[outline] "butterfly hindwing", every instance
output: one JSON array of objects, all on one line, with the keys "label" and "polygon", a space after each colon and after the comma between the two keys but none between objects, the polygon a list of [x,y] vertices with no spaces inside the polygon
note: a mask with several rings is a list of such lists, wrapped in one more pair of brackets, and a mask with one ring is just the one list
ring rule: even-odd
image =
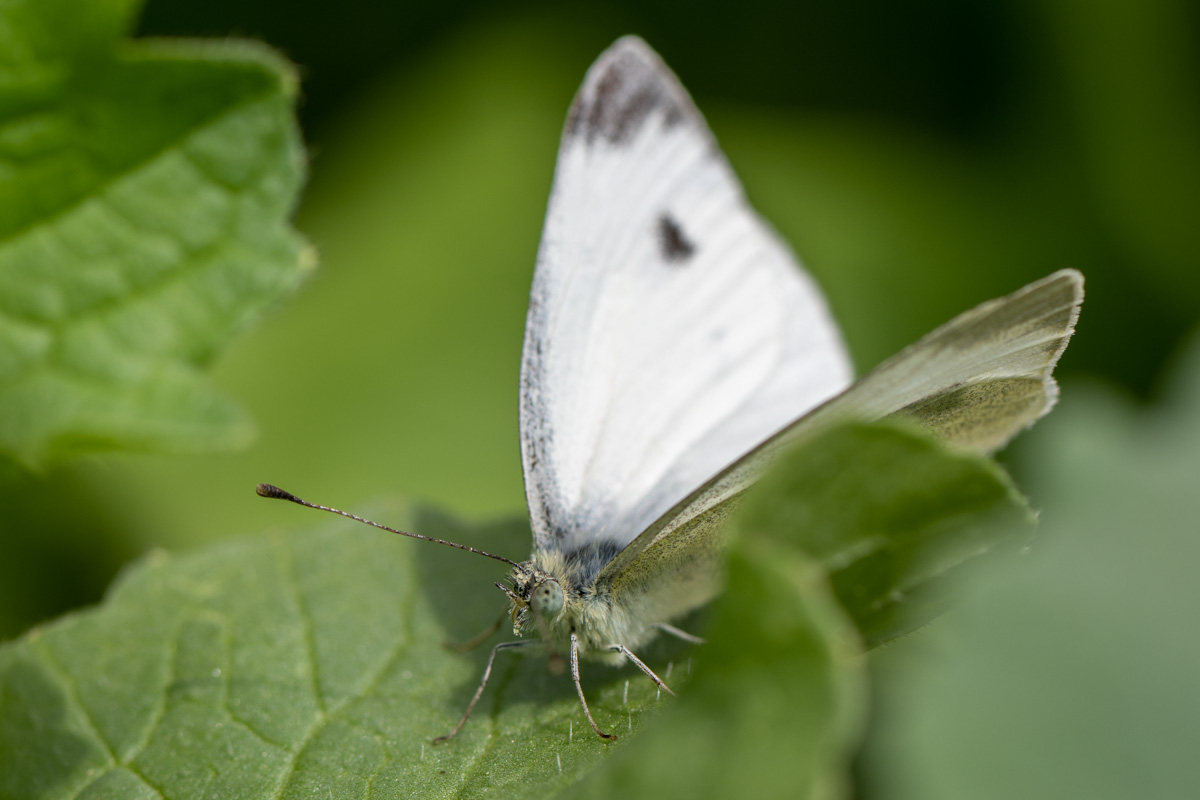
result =
[{"label": "butterfly hindwing", "polygon": [[[829,423],[849,419],[874,420],[893,415],[914,419],[951,445],[981,453],[993,452],[1050,410],[1059,395],[1052,371],[1073,333],[1083,296],[1083,276],[1075,270],[1062,270],[1000,299],[989,301],[956,317],[869,373],[844,392],[760,444],[670,510],[612,559],[597,578],[597,589],[610,594],[615,605],[638,605],[644,614],[656,612],[641,595],[646,576],[657,573],[665,553],[692,547],[699,562],[689,568],[697,574],[707,570],[710,600],[718,588],[719,551],[690,544],[702,534],[720,542],[722,522],[736,508],[744,491],[771,465],[781,451]],[[674,608],[672,601],[659,601],[664,611]]]}]

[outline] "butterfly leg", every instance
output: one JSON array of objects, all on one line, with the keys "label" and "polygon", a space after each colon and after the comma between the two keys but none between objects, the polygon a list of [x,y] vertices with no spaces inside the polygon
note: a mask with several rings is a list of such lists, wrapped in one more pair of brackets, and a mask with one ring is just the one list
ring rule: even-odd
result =
[{"label": "butterfly leg", "polygon": [[672,696],[676,696],[674,692],[643,662],[627,648],[623,645],[615,644],[606,648],[612,651],[619,652],[632,662],[648,676],[654,681],[657,686]]},{"label": "butterfly leg", "polygon": [[689,633],[666,623],[654,623],[653,627],[692,644],[705,644],[707,640]]},{"label": "butterfly leg", "polygon": [[571,646],[570,657],[572,678],[574,683],[586,717],[596,733],[603,739],[607,741],[615,741],[617,737],[612,734],[608,734],[601,731],[591,714],[583,692],[580,680],[578,650],[578,640],[575,633],[571,633],[570,638]]},{"label": "butterfly leg", "polygon": [[433,739],[433,743],[436,744],[447,741],[455,736],[466,723],[483,692],[490,677],[495,657],[500,650],[504,649],[536,645],[541,643],[534,641],[513,641],[498,643],[492,650],[479,685],[472,698],[463,716],[450,733]]},{"label": "butterfly leg", "polygon": [[454,642],[449,640],[443,641],[443,647],[452,651],[462,653],[473,649],[485,641],[498,631],[505,619],[509,614],[508,609],[502,611],[493,624],[472,638],[463,642]]}]

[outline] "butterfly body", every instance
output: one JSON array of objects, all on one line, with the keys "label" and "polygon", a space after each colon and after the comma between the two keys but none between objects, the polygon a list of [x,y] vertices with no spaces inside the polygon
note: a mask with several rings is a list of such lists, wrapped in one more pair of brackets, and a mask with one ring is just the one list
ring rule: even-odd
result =
[{"label": "butterfly body", "polygon": [[[617,553],[611,546],[593,544],[568,554],[555,550],[538,550],[532,559],[513,569],[509,575],[513,597],[510,613],[515,636],[540,636],[556,653],[569,653],[571,633],[576,635],[578,656],[615,666],[625,662],[625,656],[610,648],[618,643],[632,649],[643,646],[659,634],[659,627],[708,602],[719,590],[718,565],[719,543],[714,543],[713,558],[702,561],[693,559],[680,563],[671,583],[678,608],[647,608],[645,591],[614,591],[611,582],[596,580]],[[556,600],[557,592],[561,592],[561,607]]]}]

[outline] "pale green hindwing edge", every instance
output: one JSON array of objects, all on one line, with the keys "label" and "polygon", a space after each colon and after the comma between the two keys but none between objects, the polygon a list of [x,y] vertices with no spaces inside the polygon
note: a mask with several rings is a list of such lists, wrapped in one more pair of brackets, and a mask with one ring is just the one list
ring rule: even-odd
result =
[{"label": "pale green hindwing edge", "polygon": [[[720,590],[720,570],[726,539],[726,520],[741,502],[742,494],[734,493],[674,526],[649,546],[642,548],[636,557],[625,561],[625,567],[612,573],[606,590],[615,603],[628,611],[633,618],[654,622],[667,622],[710,601]],[[611,567],[611,562],[600,574],[597,582],[603,582]],[[625,549],[637,544],[636,540]]]},{"label": "pale green hindwing edge", "polygon": [[[740,501],[741,495],[787,448],[832,423],[852,419],[871,421],[894,415],[914,419],[954,447],[985,454],[999,448],[1054,407],[1059,391],[1051,373],[1074,331],[1083,297],[1083,276],[1074,269],[1058,271],[1007,296],[984,303],[956,317],[885,362],[837,396],[769,438],[675,506],[629,544],[598,574],[597,591],[609,593],[614,603],[644,606],[645,619],[665,620],[705,603],[718,592],[723,522]],[[678,600],[671,594],[680,584],[688,590]]]}]

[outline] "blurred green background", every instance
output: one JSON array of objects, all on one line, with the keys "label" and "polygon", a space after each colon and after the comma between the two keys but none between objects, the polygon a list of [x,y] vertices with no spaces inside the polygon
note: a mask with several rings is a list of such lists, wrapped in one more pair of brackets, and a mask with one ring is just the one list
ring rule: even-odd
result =
[{"label": "blurred green background", "polygon": [[[151,547],[173,548],[296,522],[295,511],[256,498],[253,485],[269,480],[317,501],[355,509],[388,492],[428,499],[471,518],[523,513],[516,407],[519,356],[527,295],[562,119],[588,64],[616,36],[635,31],[661,52],[696,98],[756,205],[793,245],[827,293],[861,371],[962,310],[1064,266],[1080,268],[1089,282],[1078,336],[1059,367],[1065,394],[1056,416],[1071,417],[1073,388],[1098,380],[1151,404],[1165,367],[1200,315],[1200,8],[1180,0],[1138,2],[886,0],[708,3],[620,2],[567,7],[530,2],[398,3],[374,0],[313,4],[265,0],[150,0],[141,19],[139,35],[259,38],[299,63],[305,83],[299,112],[311,150],[313,174],[296,222],[321,252],[321,268],[300,292],[217,361],[214,380],[256,415],[262,435],[246,453],[191,458],[103,457],[68,464],[37,476],[0,464],[0,639],[99,597],[120,566]],[[1022,484],[1037,499],[1040,489],[1032,476]]]}]

